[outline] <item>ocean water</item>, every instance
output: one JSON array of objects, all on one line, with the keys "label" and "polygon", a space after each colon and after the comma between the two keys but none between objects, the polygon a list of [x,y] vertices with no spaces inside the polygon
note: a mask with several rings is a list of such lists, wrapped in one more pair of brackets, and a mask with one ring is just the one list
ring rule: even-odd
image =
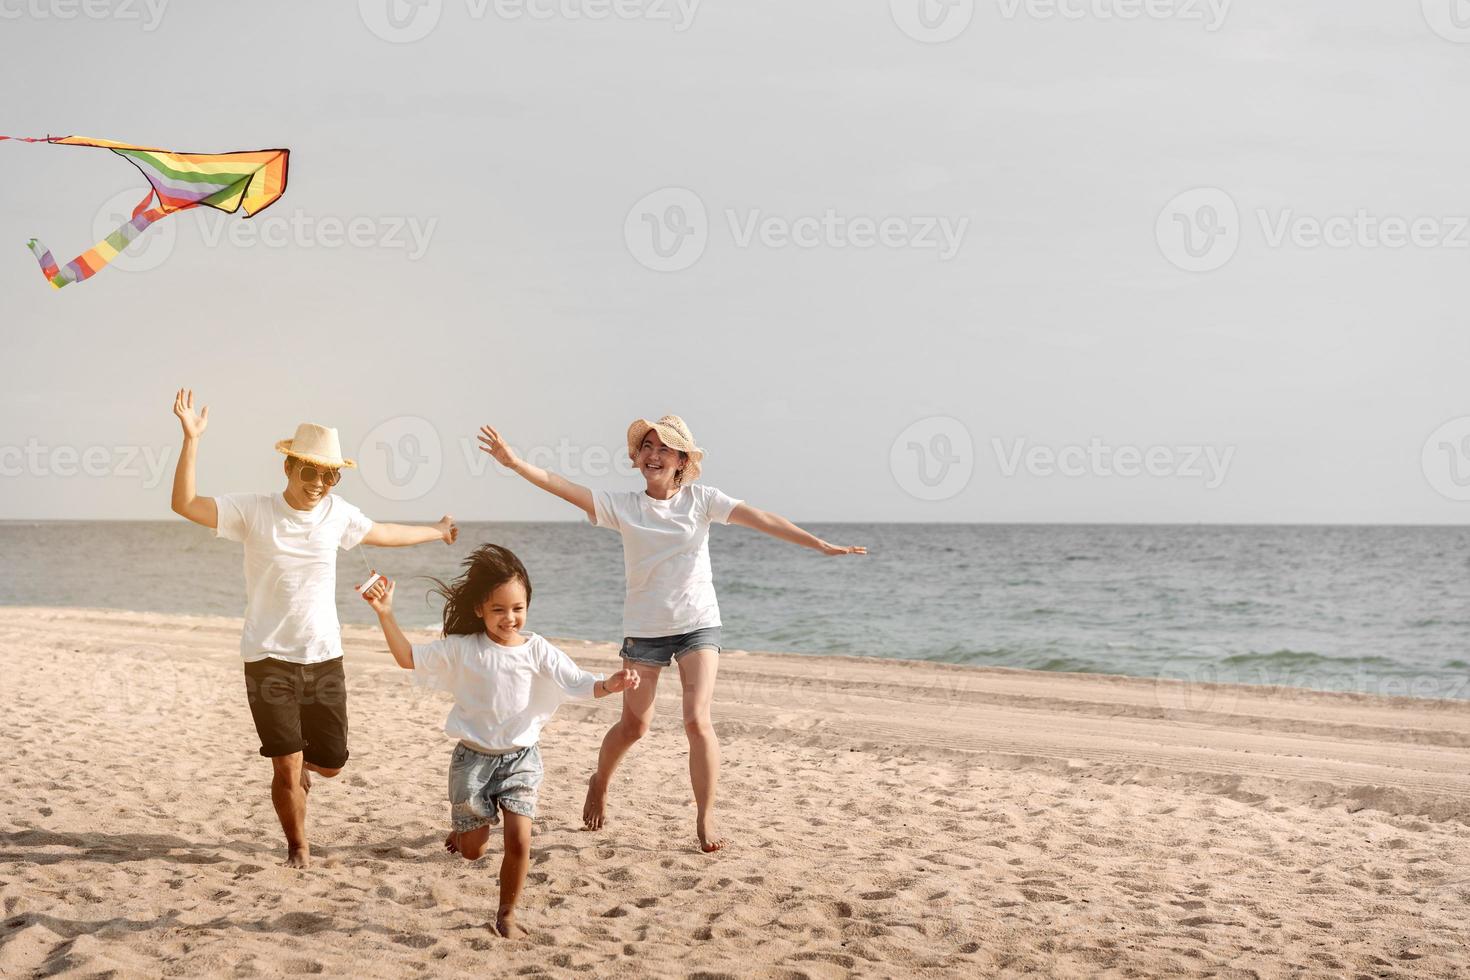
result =
[{"label": "ocean water", "polygon": [[[868,545],[869,557],[828,558],[740,528],[717,526],[712,530],[712,554],[727,646],[740,649],[930,660],[953,663],[1294,686],[1420,697],[1470,698],[1470,527],[1172,526],[813,524],[810,529],[832,541]],[[0,522],[0,604],[83,606],[239,616],[244,605],[241,549],[181,520],[160,522]],[[439,608],[426,599],[427,576],[452,578],[467,551],[487,540],[510,547],[527,563],[535,590],[528,626],[547,635],[618,641],[623,585],[620,539],[607,531],[576,523],[462,524],[459,543],[339,555],[339,611],[344,622],[372,624],[377,620],[350,588],[366,576],[364,560],[400,581],[395,608],[405,625],[437,625]]]}]

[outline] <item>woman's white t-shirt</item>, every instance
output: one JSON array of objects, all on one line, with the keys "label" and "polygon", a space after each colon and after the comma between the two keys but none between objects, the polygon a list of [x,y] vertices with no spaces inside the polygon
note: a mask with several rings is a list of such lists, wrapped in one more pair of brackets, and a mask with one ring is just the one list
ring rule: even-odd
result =
[{"label": "woman's white t-shirt", "polygon": [[623,541],[626,582],[623,636],[644,638],[670,636],[721,625],[708,548],[709,527],[712,522],[727,524],[732,512],[741,502],[712,487],[694,483],[680,488],[669,500],[656,500],[643,491],[594,491],[595,525],[620,532]]},{"label": "woman's white t-shirt", "polygon": [[217,509],[216,536],[244,544],[244,570],[247,599],[240,649],[246,662],[272,658],[296,664],[318,664],[342,656],[341,631],[336,608],[336,551],[354,549],[370,531],[374,523],[352,504],[334,495],[327,495],[311,510],[298,510],[288,505],[281,494],[247,493],[214,497]]},{"label": "woman's white t-shirt", "polygon": [[514,647],[497,644],[483,632],[471,635],[449,635],[429,643],[413,645],[413,681],[416,686],[450,693],[456,700],[443,728],[446,734],[492,752],[507,752],[537,744],[542,728],[562,702],[570,698],[592,698],[595,683],[604,677],[581,670],[566,654],[538,634],[523,631],[526,642]]}]

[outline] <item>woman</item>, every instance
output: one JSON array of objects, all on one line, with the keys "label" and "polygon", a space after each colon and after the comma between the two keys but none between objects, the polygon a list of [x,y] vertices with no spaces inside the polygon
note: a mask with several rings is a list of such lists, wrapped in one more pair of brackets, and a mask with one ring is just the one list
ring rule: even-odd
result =
[{"label": "woman", "polygon": [[709,714],[720,648],[720,618],[707,548],[710,522],[737,524],[831,555],[866,554],[866,548],[831,545],[775,514],[756,509],[713,488],[696,484],[704,455],[681,418],[669,414],[656,422],[638,419],[627,432],[628,454],[647,483],[643,491],[594,491],[520,459],[491,425],[481,428],[481,448],[508,469],[582,510],[593,525],[619,531],[623,540],[627,589],[624,611],[623,663],[641,676],[640,685],[624,693],[621,718],[606,733],[584,803],[584,826],[596,830],[604,825],[607,793],[613,773],[630,747],[647,732],[653,715],[658,681],[662,668],[677,663],[682,686],[684,726],[689,743],[689,771],[697,806],[697,836],[703,852],[717,851],[729,842],[717,833],[712,816],[721,754]]}]

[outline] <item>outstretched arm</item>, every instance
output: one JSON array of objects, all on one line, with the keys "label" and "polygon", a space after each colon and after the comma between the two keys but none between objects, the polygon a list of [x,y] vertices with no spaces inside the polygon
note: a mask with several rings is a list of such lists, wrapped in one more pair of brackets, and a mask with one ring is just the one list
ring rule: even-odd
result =
[{"label": "outstretched arm", "polygon": [[570,503],[584,511],[592,521],[596,520],[595,507],[591,490],[586,487],[572,482],[557,474],[528,463],[515,454],[493,427],[487,425],[482,427],[479,439],[481,450],[489,454],[499,463],[540,488]]},{"label": "outstretched arm", "polygon": [[378,615],[380,625],[392,655],[399,666],[405,669],[414,669],[414,664],[412,645],[405,636],[392,613],[392,599],[396,584],[385,578],[381,578],[362,596]]},{"label": "outstretched arm", "polygon": [[375,523],[362,541],[366,544],[379,547],[402,547],[440,540],[447,544],[452,544],[457,539],[458,529],[450,515],[445,515],[437,523],[430,525],[411,525]]},{"label": "outstretched arm", "polygon": [[832,545],[799,527],[780,515],[754,508],[742,502],[730,514],[729,523],[757,530],[779,539],[821,551],[826,555],[867,554],[866,546],[842,546]]},{"label": "outstretched arm", "polygon": [[180,420],[183,431],[183,443],[176,465],[172,491],[171,510],[195,523],[212,529],[217,527],[218,519],[217,505],[212,497],[201,497],[196,494],[195,475],[198,443],[207,426],[208,406],[203,407],[197,415],[193,408],[193,390],[181,389],[176,394],[173,412]]}]

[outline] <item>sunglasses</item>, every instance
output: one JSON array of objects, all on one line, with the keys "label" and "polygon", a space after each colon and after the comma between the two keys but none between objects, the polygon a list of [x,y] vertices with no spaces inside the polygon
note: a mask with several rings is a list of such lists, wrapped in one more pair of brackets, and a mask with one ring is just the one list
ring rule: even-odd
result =
[{"label": "sunglasses", "polygon": [[299,469],[300,479],[305,483],[313,483],[320,479],[323,484],[329,487],[337,485],[341,478],[341,470],[321,467],[311,464],[302,464]]}]

